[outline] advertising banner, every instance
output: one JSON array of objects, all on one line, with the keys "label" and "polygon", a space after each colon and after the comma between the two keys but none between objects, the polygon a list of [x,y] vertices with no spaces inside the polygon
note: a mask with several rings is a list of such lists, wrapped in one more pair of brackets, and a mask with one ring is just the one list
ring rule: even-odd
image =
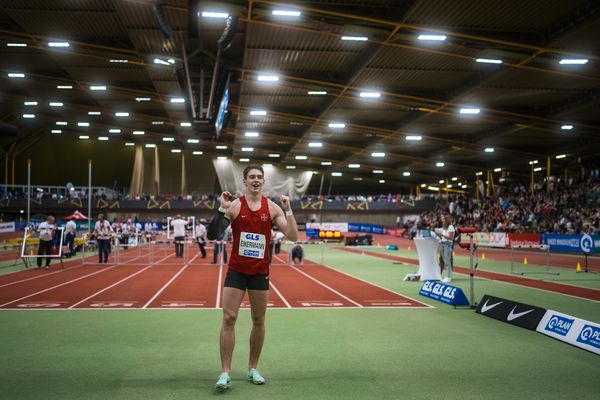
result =
[{"label": "advertising banner", "polygon": [[600,254],[600,236],[596,235],[592,236],[587,234],[580,235],[542,234],[542,242],[550,247],[550,252],[560,252],[581,254],[583,253],[596,254]]},{"label": "advertising banner", "polygon": [[540,245],[541,235],[536,233],[508,233],[508,247],[535,247]]},{"label": "advertising banner", "polygon": [[490,233],[489,234],[489,239],[490,247],[495,247],[504,248],[507,246],[508,242],[508,237],[506,233],[502,232],[492,232]]},{"label": "advertising banner", "polygon": [[551,310],[548,310],[537,327],[537,331],[543,334],[572,345],[600,355],[600,324],[595,323]]},{"label": "advertising banner", "polygon": [[469,302],[466,297],[462,289],[436,281],[425,281],[419,293],[420,295],[440,301],[453,306],[468,306]]},{"label": "advertising banner", "polygon": [[490,247],[490,238],[489,233],[480,232],[476,232],[478,233],[475,233],[474,238],[475,242],[481,247]]},{"label": "advertising banner", "polygon": [[522,327],[527,329],[534,330],[538,327],[540,321],[546,313],[546,309],[534,306],[488,295],[484,295],[476,311],[477,313],[505,322]]},{"label": "advertising banner", "polygon": [[15,223],[14,221],[12,222],[4,222],[0,223],[0,233],[15,232]]}]

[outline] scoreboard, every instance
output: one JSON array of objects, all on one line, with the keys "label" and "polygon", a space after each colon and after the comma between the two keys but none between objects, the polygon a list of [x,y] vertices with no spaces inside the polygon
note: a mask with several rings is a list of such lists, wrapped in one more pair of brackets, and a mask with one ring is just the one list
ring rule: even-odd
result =
[{"label": "scoreboard", "polygon": [[317,236],[321,239],[339,239],[343,238],[343,236],[341,232],[336,230],[335,231],[331,230],[320,230]]}]

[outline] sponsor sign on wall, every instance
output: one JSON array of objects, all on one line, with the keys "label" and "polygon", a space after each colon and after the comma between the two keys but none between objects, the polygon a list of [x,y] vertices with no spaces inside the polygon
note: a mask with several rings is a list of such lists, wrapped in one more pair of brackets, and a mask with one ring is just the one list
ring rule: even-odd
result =
[{"label": "sponsor sign on wall", "polygon": [[481,247],[490,247],[490,237],[489,233],[480,232],[476,232],[474,236],[475,236],[475,242]]},{"label": "sponsor sign on wall", "polygon": [[545,316],[546,310],[542,308],[488,295],[484,295],[476,311],[478,313],[508,323],[532,330],[536,330],[541,319]]},{"label": "sponsor sign on wall", "polygon": [[507,245],[508,241],[508,237],[506,233],[500,232],[492,232],[490,233],[489,234],[489,243],[490,247],[496,247],[505,248]]},{"label": "sponsor sign on wall", "polygon": [[543,334],[580,348],[590,351],[600,355],[600,324],[595,323],[551,310],[548,310],[538,325],[537,331]]},{"label": "sponsor sign on wall", "polygon": [[583,253],[600,254],[600,236],[597,235],[593,236],[587,234],[581,235],[570,235],[548,234],[543,234],[542,239],[543,243],[549,246],[551,252],[562,252],[582,254]]},{"label": "sponsor sign on wall", "polygon": [[440,301],[453,306],[459,306],[470,305],[464,293],[460,288],[438,282],[439,281],[425,281],[419,293],[420,295]]},{"label": "sponsor sign on wall", "polygon": [[507,245],[511,247],[532,247],[539,246],[541,237],[539,234],[531,233],[525,234],[527,233],[508,233],[508,241]]},{"label": "sponsor sign on wall", "polygon": [[349,223],[345,222],[336,223],[332,222],[327,222],[323,223],[307,223],[306,226],[307,229],[315,229],[327,231],[333,231],[348,232]]},{"label": "sponsor sign on wall", "polygon": [[12,222],[6,222],[0,223],[0,233],[15,232],[15,225],[14,221]]}]

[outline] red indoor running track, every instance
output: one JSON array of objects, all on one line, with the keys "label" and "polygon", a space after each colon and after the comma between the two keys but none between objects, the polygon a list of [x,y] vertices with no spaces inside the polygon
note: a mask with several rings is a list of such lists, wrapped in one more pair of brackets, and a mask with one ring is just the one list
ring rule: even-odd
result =
[{"label": "red indoor running track", "polygon": [[[84,266],[80,260],[66,262],[64,271],[55,265],[48,270],[27,270],[0,276],[0,310],[48,309],[178,309],[185,308],[214,309],[220,307],[221,290],[227,267],[209,263],[196,255],[186,262],[175,258],[174,252],[151,264],[142,256],[119,265],[101,264]],[[275,257],[271,269],[268,307],[273,308],[394,308],[426,308],[431,306],[330,268],[307,260],[300,266],[288,266],[280,257]],[[242,307],[250,307],[247,298],[242,303]]]}]

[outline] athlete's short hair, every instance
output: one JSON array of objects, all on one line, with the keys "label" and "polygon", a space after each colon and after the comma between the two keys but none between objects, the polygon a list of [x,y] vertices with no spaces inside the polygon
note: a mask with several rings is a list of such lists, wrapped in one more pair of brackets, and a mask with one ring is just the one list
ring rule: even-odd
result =
[{"label": "athlete's short hair", "polygon": [[245,180],[250,170],[255,169],[260,171],[263,175],[264,178],[264,171],[262,166],[258,164],[249,164],[243,171],[243,175]]}]

